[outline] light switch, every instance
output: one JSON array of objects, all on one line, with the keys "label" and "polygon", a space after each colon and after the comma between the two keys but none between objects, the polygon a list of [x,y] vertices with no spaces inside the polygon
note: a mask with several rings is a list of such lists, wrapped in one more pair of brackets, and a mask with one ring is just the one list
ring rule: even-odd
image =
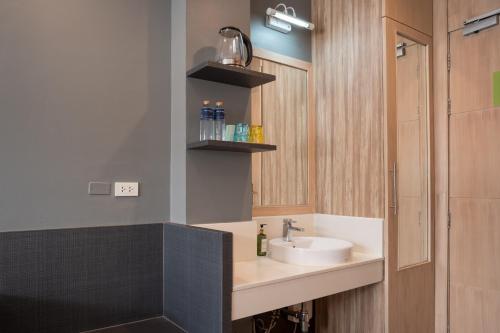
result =
[{"label": "light switch", "polygon": [[111,193],[111,183],[107,182],[98,182],[92,181],[88,183],[88,194],[91,195],[110,195]]}]

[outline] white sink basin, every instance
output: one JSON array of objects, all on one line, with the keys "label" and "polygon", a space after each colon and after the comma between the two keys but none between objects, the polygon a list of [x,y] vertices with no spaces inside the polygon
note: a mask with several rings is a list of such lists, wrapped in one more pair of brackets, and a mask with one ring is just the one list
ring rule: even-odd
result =
[{"label": "white sink basin", "polygon": [[292,242],[287,242],[279,238],[270,240],[269,245],[270,257],[275,260],[291,264],[310,266],[320,266],[331,265],[345,262],[349,260],[353,244],[347,241],[333,238],[321,237],[294,237]]}]

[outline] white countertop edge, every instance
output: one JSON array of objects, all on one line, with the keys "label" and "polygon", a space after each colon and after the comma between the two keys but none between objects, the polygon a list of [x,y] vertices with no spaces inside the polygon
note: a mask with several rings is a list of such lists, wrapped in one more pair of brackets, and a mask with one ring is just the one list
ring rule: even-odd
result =
[{"label": "white countertop edge", "polygon": [[[280,277],[274,279],[270,279],[254,282],[247,282],[233,285],[233,292],[277,284],[283,282],[331,272],[356,267],[376,262],[384,261],[383,257],[354,252],[350,261],[344,263],[328,266],[300,266],[279,262],[267,257],[260,258],[256,258],[256,260],[248,261],[236,262],[234,269],[236,274],[238,268],[238,264],[252,264],[259,265],[259,261],[268,263],[271,269],[275,266],[278,271],[280,267],[292,270],[296,268],[298,272],[293,272],[286,276],[283,276],[284,273],[280,272]],[[309,271],[303,272],[304,269],[312,269]]]},{"label": "white countertop edge", "polygon": [[383,259],[374,260],[366,261],[359,265],[343,266],[342,269],[317,271],[317,273],[286,280],[279,283],[266,284],[256,287],[232,292],[232,320],[240,319],[264,312],[319,298],[383,281]]}]

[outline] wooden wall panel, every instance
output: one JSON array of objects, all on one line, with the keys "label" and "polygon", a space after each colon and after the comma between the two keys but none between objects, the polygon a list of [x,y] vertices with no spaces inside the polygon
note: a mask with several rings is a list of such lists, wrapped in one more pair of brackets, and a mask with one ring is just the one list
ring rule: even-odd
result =
[{"label": "wooden wall panel", "polygon": [[379,284],[362,287],[354,290],[344,292],[336,295],[316,300],[315,306],[316,328],[316,333],[370,333],[383,332],[384,321],[383,314],[379,311],[374,311],[374,309],[383,309],[384,305],[383,284]]},{"label": "wooden wall panel", "polygon": [[337,1],[315,0],[313,4],[313,20],[317,26],[314,32],[313,45],[313,64],[315,73],[317,128],[316,146],[317,160],[317,211],[323,213],[359,216],[384,217],[383,150],[383,135],[382,38],[380,1],[341,0]]},{"label": "wooden wall panel", "polygon": [[450,184],[450,197],[496,198],[500,198],[500,181],[498,181],[498,173],[500,165],[500,108],[490,110],[476,111],[453,115],[450,119],[450,178],[454,180]]},{"label": "wooden wall panel", "polygon": [[498,255],[500,251],[500,199],[457,198],[453,196],[450,200],[450,206],[453,216],[453,225],[451,229],[451,237],[450,266],[451,270],[450,327],[452,333],[463,333],[474,332],[493,333],[498,332],[500,328],[500,272],[500,266],[498,262]]},{"label": "wooden wall panel", "polygon": [[[384,159],[382,47],[381,2],[377,0],[313,0],[313,21],[316,25],[313,35],[313,63],[315,76],[316,106],[316,152],[317,156],[316,177],[316,209],[318,213],[375,217],[384,217]],[[316,332],[365,332],[376,333],[384,331],[384,285],[381,283],[327,297],[317,301],[316,315]]]},{"label": "wooden wall panel", "polygon": [[500,163],[500,108],[490,110],[465,112],[458,114],[453,113],[450,119],[450,208],[452,219],[452,226],[450,230],[450,325],[452,332],[461,333],[474,331],[488,333],[498,332],[500,325],[500,267],[497,262],[500,251],[500,182],[498,176],[498,167]]},{"label": "wooden wall panel", "polygon": [[[432,36],[433,30],[433,0],[384,0],[383,3],[384,4],[383,15],[413,28],[430,36]],[[444,0],[436,0],[440,2]]]}]

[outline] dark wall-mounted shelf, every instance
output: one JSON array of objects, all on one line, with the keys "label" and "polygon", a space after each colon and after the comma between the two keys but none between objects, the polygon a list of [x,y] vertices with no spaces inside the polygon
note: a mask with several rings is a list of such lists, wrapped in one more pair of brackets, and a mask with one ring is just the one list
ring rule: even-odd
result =
[{"label": "dark wall-mounted shelf", "polygon": [[252,88],[274,81],[277,78],[273,75],[254,71],[249,69],[225,65],[211,61],[207,61],[193,68],[187,72],[187,76],[193,78],[216,82],[229,84],[243,87]]},{"label": "dark wall-mounted shelf", "polygon": [[206,140],[208,141],[203,141],[191,143],[187,145],[187,148],[191,150],[204,150],[225,151],[234,152],[255,153],[262,152],[273,151],[277,149],[276,145],[264,144],[251,143],[243,142],[219,141],[215,140]]}]

